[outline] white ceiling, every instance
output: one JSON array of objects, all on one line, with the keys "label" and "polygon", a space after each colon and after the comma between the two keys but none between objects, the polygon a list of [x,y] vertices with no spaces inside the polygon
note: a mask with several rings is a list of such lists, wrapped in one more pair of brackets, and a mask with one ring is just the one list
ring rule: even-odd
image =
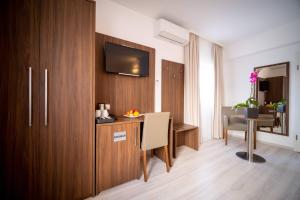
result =
[{"label": "white ceiling", "polygon": [[230,44],[237,41],[271,29],[300,19],[300,0],[111,0],[124,6],[141,13],[156,19],[160,18],[164,18],[185,28],[194,31],[202,37],[224,45]]}]

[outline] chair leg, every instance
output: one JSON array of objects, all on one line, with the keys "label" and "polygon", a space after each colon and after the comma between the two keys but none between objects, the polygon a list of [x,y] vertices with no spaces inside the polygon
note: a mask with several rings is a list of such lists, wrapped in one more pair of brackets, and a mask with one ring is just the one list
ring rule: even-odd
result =
[{"label": "chair leg", "polygon": [[171,171],[170,170],[169,160],[168,151],[168,145],[166,146],[164,146],[165,158],[167,172]]},{"label": "chair leg", "polygon": [[228,130],[226,129],[224,130],[225,140],[225,145],[227,145],[228,141]]},{"label": "chair leg", "polygon": [[247,138],[247,131],[245,131],[245,137],[244,139],[246,142]]},{"label": "chair leg", "polygon": [[151,157],[154,157],[154,149],[151,149]]},{"label": "chair leg", "polygon": [[145,149],[143,152],[143,164],[144,176],[144,180],[146,183],[148,179],[147,170],[147,152]]}]

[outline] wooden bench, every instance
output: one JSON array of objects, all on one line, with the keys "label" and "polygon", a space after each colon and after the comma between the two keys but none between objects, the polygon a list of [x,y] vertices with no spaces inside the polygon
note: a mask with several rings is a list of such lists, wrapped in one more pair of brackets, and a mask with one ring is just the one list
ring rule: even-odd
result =
[{"label": "wooden bench", "polygon": [[175,123],[173,127],[174,140],[173,147],[173,157],[175,158],[177,157],[176,148],[177,147],[183,145],[185,145],[198,151],[199,147],[199,130],[197,126],[190,125],[182,123]]}]

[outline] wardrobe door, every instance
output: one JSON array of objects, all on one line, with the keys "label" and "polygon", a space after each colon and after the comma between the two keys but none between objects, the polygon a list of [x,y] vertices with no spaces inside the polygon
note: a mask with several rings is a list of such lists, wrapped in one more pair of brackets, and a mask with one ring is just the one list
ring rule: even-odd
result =
[{"label": "wardrobe door", "polygon": [[162,111],[171,112],[171,115],[173,118],[174,123],[183,123],[184,119],[184,65],[182,64],[169,61],[165,60],[162,60]]},{"label": "wardrobe door", "polygon": [[170,62],[169,62],[166,60],[162,60],[162,90],[161,88],[162,94],[161,92],[162,100],[162,106],[161,110],[167,112],[171,112],[171,116],[174,117],[173,108],[173,104],[171,103],[173,100],[173,83],[172,74],[173,76],[171,65],[170,67]]},{"label": "wardrobe door", "polygon": [[173,73],[173,86],[174,100],[175,100],[173,104],[174,115],[174,122],[177,123],[183,123],[184,121],[184,65],[182,64],[176,63],[172,63]]},{"label": "wardrobe door", "polygon": [[39,80],[38,76],[39,72],[39,34],[38,5],[36,0],[7,0],[1,1],[0,12],[1,23],[0,40],[0,58],[1,62],[0,85],[0,171],[1,199],[34,199],[36,181],[37,177],[38,130],[39,126],[38,85]]},{"label": "wardrobe door", "polygon": [[40,189],[41,193],[41,199],[83,199],[93,194],[94,158],[94,128],[95,124],[94,111],[94,64],[95,22],[95,2],[84,0],[48,0],[41,2],[41,68],[40,72],[41,80],[40,90],[41,96],[40,102],[41,116],[41,138],[40,142],[41,146],[41,155],[40,159],[41,177]]}]

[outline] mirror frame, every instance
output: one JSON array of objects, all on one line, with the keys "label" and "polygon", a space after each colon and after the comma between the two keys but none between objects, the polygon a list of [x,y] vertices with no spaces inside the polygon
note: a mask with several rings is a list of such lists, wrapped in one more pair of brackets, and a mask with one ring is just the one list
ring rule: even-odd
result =
[{"label": "mirror frame", "polygon": [[[287,94],[286,103],[287,101],[286,108],[286,122],[285,120],[286,126],[286,135],[274,132],[268,131],[259,131],[261,132],[265,132],[274,134],[284,136],[289,136],[289,108],[290,90],[290,71],[290,62],[281,62],[283,63],[278,63],[274,64],[261,66],[255,67],[254,66],[254,71],[258,71],[257,70],[262,68],[271,67],[279,65],[286,65],[286,71],[287,83],[286,88]],[[257,100],[258,96],[258,88],[256,83],[255,85],[255,97]]]}]

